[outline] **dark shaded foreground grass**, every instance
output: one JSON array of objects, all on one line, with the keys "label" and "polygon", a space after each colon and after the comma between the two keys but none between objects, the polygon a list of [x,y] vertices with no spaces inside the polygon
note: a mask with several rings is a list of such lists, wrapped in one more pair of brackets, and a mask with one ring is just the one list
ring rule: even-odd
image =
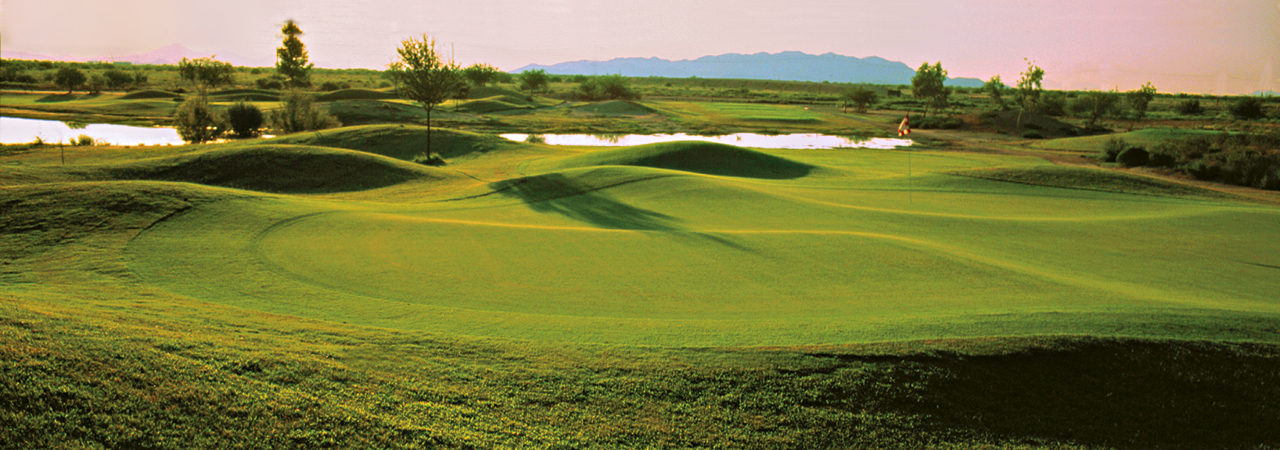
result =
[{"label": "dark shaded foreground grass", "polygon": [[61,311],[4,300],[0,330],[0,440],[9,448],[624,448],[969,448],[1263,448],[1280,443],[1276,419],[1280,402],[1280,352],[1275,347],[1239,344],[1050,338],[991,343],[947,342],[906,350],[882,347],[845,348],[851,355],[784,350],[658,350],[605,348],[551,348],[511,342],[471,341],[294,323],[268,329],[262,318],[209,322],[139,320],[123,312],[89,320],[78,311]]}]

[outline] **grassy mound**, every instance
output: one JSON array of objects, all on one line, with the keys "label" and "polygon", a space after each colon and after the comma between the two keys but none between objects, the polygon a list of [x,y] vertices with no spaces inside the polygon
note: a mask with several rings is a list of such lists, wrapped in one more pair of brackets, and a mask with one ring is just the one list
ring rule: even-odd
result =
[{"label": "grassy mound", "polygon": [[240,147],[223,147],[210,151],[144,161],[105,169],[106,176],[118,179],[137,179],[187,182],[265,192],[314,193],[355,191],[389,186],[413,180],[454,178],[452,173],[367,153],[329,148],[271,144]]},{"label": "grassy mound", "polygon": [[515,90],[494,86],[486,86],[484,87],[474,88],[469,92],[468,99],[482,99],[505,96],[522,99],[526,98],[526,94]]},{"label": "grassy mound", "polygon": [[181,97],[181,95],[173,92],[157,90],[144,90],[142,91],[133,92],[120,97],[119,100],[151,99],[164,98],[176,98]]},{"label": "grassy mound", "polygon": [[353,100],[334,100],[326,104],[329,113],[335,115],[344,125],[356,125],[376,123],[409,123],[421,121],[426,119],[426,111],[420,106],[389,101],[360,99]]},{"label": "grassy mound", "polygon": [[605,150],[564,158],[557,166],[563,168],[614,165],[649,167],[725,176],[772,179],[788,179],[806,176],[814,170],[814,166],[752,150],[724,144],[686,141],[654,144]]},{"label": "grassy mound", "polygon": [[403,160],[411,160],[415,156],[429,151],[440,154],[443,158],[452,158],[476,152],[484,152],[521,145],[498,137],[457,130],[436,128],[431,129],[431,149],[427,148],[427,127],[412,125],[395,125],[387,124],[347,127],[315,133],[301,133],[274,139],[274,143],[306,145],[340,148],[376,154]]},{"label": "grassy mound", "polygon": [[616,100],[575,107],[576,111],[593,114],[607,115],[638,116],[646,115],[654,113],[654,109],[632,101]]},{"label": "grassy mound", "polygon": [[1051,150],[1074,151],[1089,153],[1095,153],[1100,151],[1105,147],[1106,142],[1114,138],[1122,139],[1128,143],[1144,146],[1148,148],[1167,140],[1179,140],[1193,137],[1208,136],[1223,133],[1218,131],[1175,129],[1153,128],[1129,132],[1067,138],[1050,140],[1036,143],[1033,147]]},{"label": "grassy mound", "polygon": [[1037,133],[1044,138],[1057,138],[1078,136],[1085,133],[1085,129],[1062,122],[1050,116],[1034,112],[1017,110],[1008,110],[989,113],[983,116],[984,121],[1002,130],[1014,131],[1021,130],[1029,130]]},{"label": "grassy mound", "polygon": [[398,97],[393,93],[364,89],[343,89],[322,94],[317,97],[317,101],[356,100],[370,100],[393,99]]},{"label": "grassy mound", "polygon": [[1116,171],[1081,167],[1044,165],[1031,167],[976,169],[948,172],[955,175],[1031,185],[1160,196],[1226,199],[1236,197],[1228,194],[1156,178],[1136,175]]},{"label": "grassy mound", "polygon": [[458,110],[476,114],[483,114],[492,112],[513,110],[518,109],[534,109],[535,107],[533,103],[527,101],[523,98],[508,96],[495,96],[497,97],[466,101],[459,105]]}]

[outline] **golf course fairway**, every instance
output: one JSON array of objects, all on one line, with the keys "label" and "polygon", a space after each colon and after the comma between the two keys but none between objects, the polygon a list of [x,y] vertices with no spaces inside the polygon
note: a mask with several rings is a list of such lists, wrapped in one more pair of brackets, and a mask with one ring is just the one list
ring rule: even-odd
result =
[{"label": "golf course fairway", "polygon": [[[125,248],[126,264],[143,282],[190,298],[263,312],[383,328],[540,341],[690,347],[729,346],[785,346],[992,336],[1081,335],[1197,339],[1251,339],[1267,335],[1280,310],[1280,209],[1236,201],[1168,182],[1146,182],[1141,176],[1090,169],[1079,185],[1064,184],[1060,168],[1030,157],[915,151],[909,176],[905,150],[749,150],[713,144],[675,143],[624,149],[557,149],[547,146],[482,154],[449,166],[473,177],[443,177],[415,197],[411,185],[394,187],[394,201],[379,201],[376,189],[352,196],[257,193],[203,204],[175,214],[139,233]],[[1054,185],[1003,180],[1001,174],[1056,173]],[[512,170],[506,178],[488,178],[504,168]]]}]

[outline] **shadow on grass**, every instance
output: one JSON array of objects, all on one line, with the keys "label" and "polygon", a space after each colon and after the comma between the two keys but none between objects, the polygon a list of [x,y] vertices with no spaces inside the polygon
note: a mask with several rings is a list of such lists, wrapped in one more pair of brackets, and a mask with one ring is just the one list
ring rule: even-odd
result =
[{"label": "shadow on grass", "polygon": [[728,239],[710,234],[689,231],[683,228],[679,218],[624,203],[605,193],[605,189],[648,179],[630,180],[603,186],[594,186],[558,173],[496,182],[489,185],[497,194],[522,200],[528,207],[540,213],[556,214],[600,228],[624,230],[661,231],[677,237],[690,237],[747,252],[752,250]]},{"label": "shadow on grass", "polygon": [[1117,449],[1174,448],[1249,448],[1280,444],[1280,384],[1276,383],[1280,365],[1276,347],[1261,345],[1116,340],[1067,344],[1063,348],[1035,350],[1005,355],[967,356],[944,354],[873,358],[845,357],[841,359],[897,366],[901,384],[917,386],[915,395],[899,397],[896,409],[933,418],[931,427],[1015,440],[1031,437]]}]

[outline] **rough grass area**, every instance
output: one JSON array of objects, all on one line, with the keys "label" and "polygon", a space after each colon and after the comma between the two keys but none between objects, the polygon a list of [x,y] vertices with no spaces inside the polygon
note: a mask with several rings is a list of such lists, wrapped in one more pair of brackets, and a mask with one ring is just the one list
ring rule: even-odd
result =
[{"label": "rough grass area", "polygon": [[603,150],[566,158],[558,162],[557,167],[566,168],[611,165],[650,167],[725,176],[774,179],[803,177],[816,168],[809,165],[753,150],[723,144],[691,141],[663,143]]},{"label": "rough grass area", "polygon": [[143,90],[126,94],[120,97],[119,100],[151,99],[158,99],[156,98],[167,99],[178,98],[182,95],[173,92],[154,90]]},{"label": "rough grass area", "polygon": [[1015,183],[1073,189],[1093,190],[1159,196],[1242,200],[1239,196],[1148,176],[1129,174],[1112,170],[1064,166],[1039,166],[1030,168],[1000,168],[967,170],[950,172],[955,175]]},{"label": "rough grass area", "polygon": [[574,107],[575,110],[583,113],[603,115],[640,116],[651,114],[657,112],[652,108],[648,107],[636,102],[619,100],[613,100]]}]

